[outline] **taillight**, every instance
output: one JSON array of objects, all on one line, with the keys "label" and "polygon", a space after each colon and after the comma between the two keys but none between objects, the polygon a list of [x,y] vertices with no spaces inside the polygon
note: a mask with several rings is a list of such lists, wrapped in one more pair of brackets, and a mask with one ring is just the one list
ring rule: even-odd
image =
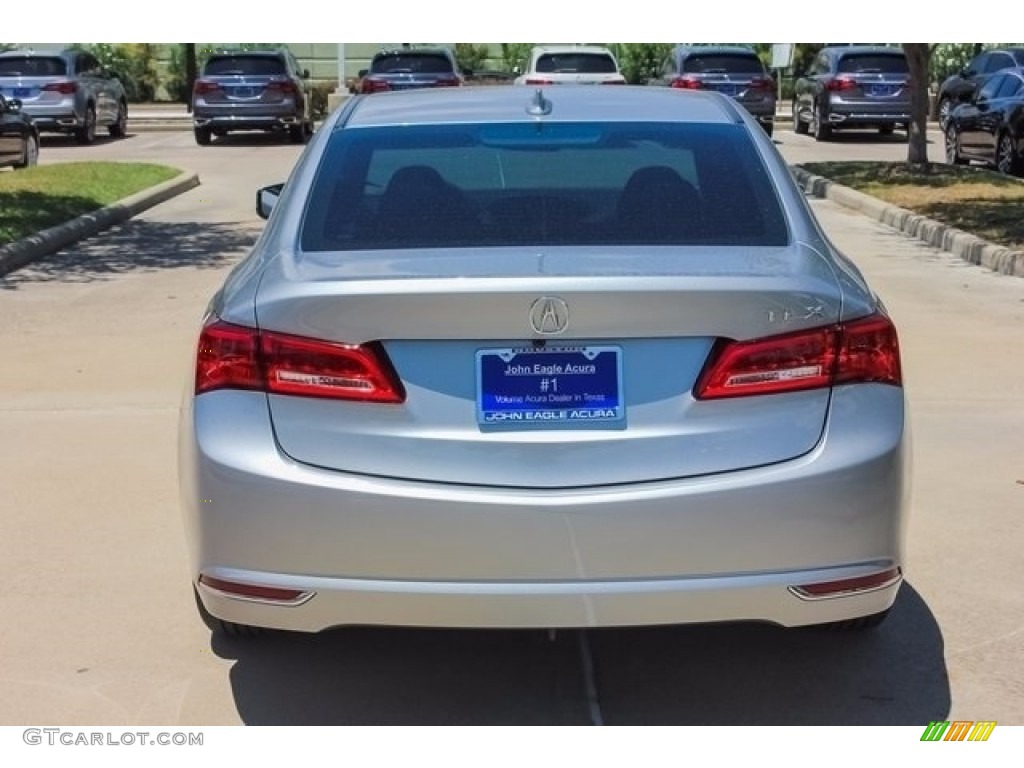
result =
[{"label": "taillight", "polygon": [[763,77],[761,78],[754,78],[750,83],[749,88],[755,90],[764,90],[775,91],[775,83],[773,79],[768,77]]},{"label": "taillight", "polygon": [[848,78],[840,78],[836,79],[830,79],[825,82],[825,88],[830,91],[843,91],[855,89],[859,86],[855,80]]},{"label": "taillight", "polygon": [[221,389],[255,390],[278,394],[387,403],[404,402],[404,390],[384,351],[379,344],[350,345],[251,329],[217,320],[206,326],[201,333],[197,358],[195,394]]},{"label": "taillight", "polygon": [[884,571],[866,576],[839,580],[794,586],[789,587],[791,592],[804,599],[817,599],[847,595],[854,593],[879,589],[890,586],[900,581],[902,575],[899,568],[892,568]]},{"label": "taillight", "polygon": [[538,78],[528,78],[525,80],[525,84],[530,85],[553,85],[554,81],[550,79]]},{"label": "taillight", "polygon": [[206,80],[196,80],[194,86],[194,94],[203,94],[221,90],[221,86],[218,83]]},{"label": "taillight", "polygon": [[444,77],[442,78],[438,78],[435,82],[435,86],[440,87],[455,87],[463,85],[461,78],[457,77]]},{"label": "taillight", "polygon": [[886,316],[877,314],[852,322],[745,342],[721,340],[716,344],[694,388],[694,398],[701,400],[768,394],[814,389],[855,382],[875,382],[899,386],[902,382],[898,341],[894,326]]},{"label": "taillight", "polygon": [[702,89],[704,86],[702,82],[696,78],[683,76],[685,77],[677,77],[670,82],[670,87],[682,89]]},{"label": "taillight", "polygon": [[77,90],[77,84],[73,82],[65,81],[61,82],[51,83],[46,85],[41,88],[42,91],[55,92],[66,95],[75,93]]},{"label": "taillight", "polygon": [[297,90],[296,85],[291,80],[273,80],[268,83],[268,87],[279,90],[284,93],[295,93]]},{"label": "taillight", "polygon": [[390,84],[385,80],[370,78],[365,78],[362,80],[361,89],[361,93],[372,93],[386,91],[390,90]]},{"label": "taillight", "polygon": [[251,599],[295,604],[306,601],[314,593],[305,591],[285,588],[271,587],[216,578],[201,574],[199,578],[199,582],[209,588],[232,596]]},{"label": "taillight", "polygon": [[263,376],[260,366],[258,351],[258,332],[252,329],[217,321],[203,328],[198,345],[195,392],[200,393],[220,389],[263,390]]}]

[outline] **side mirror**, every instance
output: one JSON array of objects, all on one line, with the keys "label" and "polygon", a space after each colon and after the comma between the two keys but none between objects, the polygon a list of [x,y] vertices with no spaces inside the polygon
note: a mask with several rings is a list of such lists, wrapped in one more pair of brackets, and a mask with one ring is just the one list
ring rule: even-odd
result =
[{"label": "side mirror", "polygon": [[368,69],[359,69],[357,75],[360,79],[361,78],[365,77],[368,73]]},{"label": "side mirror", "polygon": [[284,186],[283,182],[261,188],[257,191],[256,206],[256,213],[263,219],[269,218],[282,192]]}]

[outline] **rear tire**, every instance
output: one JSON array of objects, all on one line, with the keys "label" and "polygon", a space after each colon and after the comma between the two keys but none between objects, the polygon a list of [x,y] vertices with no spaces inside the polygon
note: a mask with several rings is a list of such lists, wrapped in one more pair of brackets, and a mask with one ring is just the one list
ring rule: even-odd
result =
[{"label": "rear tire", "polygon": [[21,159],[13,165],[14,169],[20,169],[34,166],[38,164],[39,145],[37,137],[30,134],[26,139],[23,149]]},{"label": "rear tire", "polygon": [[290,143],[303,144],[307,142],[310,134],[307,131],[307,123],[301,123],[301,124],[289,127],[288,132]]},{"label": "rear tire", "polygon": [[772,137],[773,133],[773,122],[766,122],[761,124],[763,129],[768,137]]},{"label": "rear tire", "polygon": [[96,136],[96,116],[95,109],[91,104],[87,108],[83,125],[75,130],[75,138],[78,143],[84,145],[92,144],[95,140]]},{"label": "rear tire", "polygon": [[815,105],[813,115],[813,128],[812,132],[815,140],[819,142],[831,140],[832,136],[832,128],[827,122],[823,121],[819,108]]},{"label": "rear tire", "polygon": [[797,102],[794,100],[792,107],[793,121],[793,128],[795,134],[802,135],[806,135],[809,130],[809,124],[801,120]]},{"label": "rear tire", "polygon": [[203,622],[212,633],[236,637],[251,637],[258,636],[265,633],[262,628],[225,621],[211,615],[203,604],[197,589],[193,587],[194,596],[198,613]]},{"label": "rear tire", "polygon": [[212,140],[212,130],[208,127],[194,127],[194,134],[196,143],[201,146],[206,146],[210,144]]},{"label": "rear tire", "polygon": [[124,138],[127,133],[127,108],[125,102],[119,104],[117,117],[115,123],[108,127],[109,135],[113,138]]}]

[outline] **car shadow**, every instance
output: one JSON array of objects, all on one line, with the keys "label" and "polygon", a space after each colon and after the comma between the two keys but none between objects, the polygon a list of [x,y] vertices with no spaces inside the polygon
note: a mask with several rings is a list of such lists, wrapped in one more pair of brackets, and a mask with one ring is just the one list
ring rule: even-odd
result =
[{"label": "car shadow", "polygon": [[[900,144],[905,145],[909,142],[906,133],[898,131],[892,134],[884,135],[872,130],[865,130],[848,129],[834,131],[826,143],[839,144],[861,143],[872,144]],[[926,137],[926,143],[931,145],[936,143]]]},{"label": "car shadow", "polygon": [[[951,702],[940,628],[920,596],[905,583],[891,616],[880,628],[858,633],[741,624],[585,631],[594,664],[598,700],[605,724],[916,725],[946,718]],[[586,724],[591,719],[577,631],[559,631],[553,639],[538,631],[478,631],[348,628],[314,635],[279,633],[244,639],[213,635],[213,652],[235,662],[229,676],[239,716],[246,724],[275,725]]]},{"label": "car shadow", "polygon": [[34,283],[57,282],[83,283],[109,279],[120,274],[182,268],[216,268],[236,259],[255,243],[260,227],[250,223],[161,222],[142,220],[132,220],[127,223],[81,241],[0,277],[0,289],[15,290],[21,286]]},{"label": "car shadow", "polygon": [[134,135],[130,132],[124,137],[113,137],[105,132],[97,132],[95,139],[91,144],[79,144],[72,134],[50,134],[44,133],[40,134],[40,146],[43,150],[48,147],[57,148],[72,148],[77,147],[87,151],[90,147],[100,146],[117,143]]}]

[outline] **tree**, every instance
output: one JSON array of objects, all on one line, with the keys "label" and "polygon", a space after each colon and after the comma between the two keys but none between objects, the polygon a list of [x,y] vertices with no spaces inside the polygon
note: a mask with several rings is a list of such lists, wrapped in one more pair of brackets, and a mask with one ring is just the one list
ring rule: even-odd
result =
[{"label": "tree", "polygon": [[192,97],[193,87],[198,75],[198,67],[195,42],[190,44],[182,44],[184,57],[185,81],[184,85],[185,99],[188,113],[192,111]]},{"label": "tree", "polygon": [[912,168],[926,172],[930,169],[927,152],[927,123],[930,111],[929,88],[929,71],[930,59],[937,44],[917,43],[903,43],[902,47],[907,59],[910,73],[911,113],[912,120],[910,124],[909,133],[907,162]]},{"label": "tree", "polygon": [[489,47],[485,44],[455,43],[455,55],[459,68],[464,72],[475,72],[486,68],[487,61],[489,56]]},{"label": "tree", "polygon": [[501,51],[502,63],[505,70],[509,72],[515,71],[517,67],[522,71],[525,71],[526,62],[533,44],[531,43],[500,43]]}]

